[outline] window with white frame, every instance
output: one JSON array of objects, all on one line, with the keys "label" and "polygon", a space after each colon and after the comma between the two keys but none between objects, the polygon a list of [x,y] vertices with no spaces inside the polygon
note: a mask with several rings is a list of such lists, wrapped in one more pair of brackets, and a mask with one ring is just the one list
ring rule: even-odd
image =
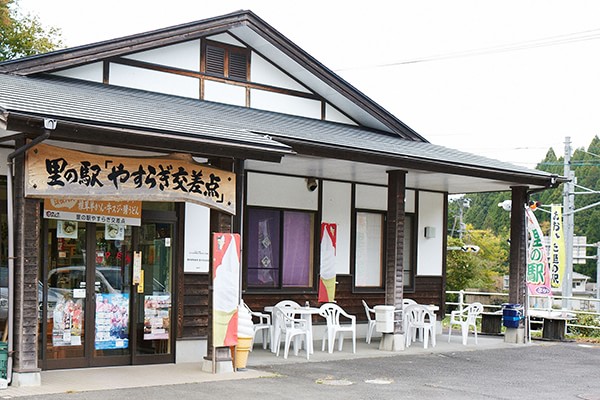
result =
[{"label": "window with white frame", "polygon": [[355,287],[383,287],[383,257],[384,253],[383,249],[384,243],[384,214],[375,212],[365,212],[361,211],[356,213],[355,281]]},{"label": "window with white frame", "polygon": [[[385,216],[384,212],[364,211],[356,211],[355,266],[355,288],[383,288],[384,284],[385,238],[384,232],[385,226]],[[414,231],[414,215],[406,213],[405,219],[404,252],[403,261],[404,271],[403,280],[405,288],[413,288],[415,251],[414,246],[415,242]]]},{"label": "window with white frame", "polygon": [[309,288],[313,286],[315,213],[311,211],[283,210],[250,207],[247,212],[248,216],[246,229],[247,235],[247,288]]}]

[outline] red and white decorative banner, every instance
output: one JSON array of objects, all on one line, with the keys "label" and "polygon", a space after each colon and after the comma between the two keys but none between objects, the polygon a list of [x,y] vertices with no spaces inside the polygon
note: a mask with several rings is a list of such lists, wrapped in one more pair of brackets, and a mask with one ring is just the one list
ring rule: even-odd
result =
[{"label": "red and white decorative banner", "polygon": [[336,266],[335,259],[336,255],[337,229],[337,224],[324,222],[321,224],[320,269],[320,276],[318,296],[319,303],[333,302],[335,297],[336,273]]}]

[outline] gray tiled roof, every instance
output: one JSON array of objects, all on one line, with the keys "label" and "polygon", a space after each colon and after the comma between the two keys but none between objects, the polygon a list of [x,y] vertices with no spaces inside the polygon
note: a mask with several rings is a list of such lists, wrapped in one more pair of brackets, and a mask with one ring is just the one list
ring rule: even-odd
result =
[{"label": "gray tiled roof", "polygon": [[394,135],[353,126],[241,107],[88,82],[54,77],[23,77],[0,73],[0,107],[9,111],[96,125],[162,132],[191,137],[203,137],[237,143],[250,143],[283,151],[288,150],[287,146],[277,142],[277,138],[286,138],[316,145],[327,145],[347,150],[360,151],[386,156],[504,172],[532,175],[540,177],[552,175],[545,172],[530,169],[429,143],[406,140]]}]

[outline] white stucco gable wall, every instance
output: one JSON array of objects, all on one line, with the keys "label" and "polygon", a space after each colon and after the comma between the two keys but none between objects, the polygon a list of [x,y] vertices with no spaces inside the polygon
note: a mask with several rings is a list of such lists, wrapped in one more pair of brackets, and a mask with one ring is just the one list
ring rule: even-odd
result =
[{"label": "white stucco gable wall", "polygon": [[[166,94],[210,101],[316,119],[321,119],[353,125],[358,125],[351,118],[343,113],[332,104],[323,100],[302,83],[293,78],[263,55],[251,49],[250,56],[249,87],[239,82],[233,83],[223,80],[201,79],[202,40],[198,39],[119,56],[125,61],[130,60],[140,64],[128,65],[132,62],[118,63],[118,57],[108,62],[108,84]],[[100,61],[87,65],[68,68],[52,74],[100,83],[104,82],[104,63]],[[207,36],[207,40],[234,46],[248,47],[228,33]]]}]

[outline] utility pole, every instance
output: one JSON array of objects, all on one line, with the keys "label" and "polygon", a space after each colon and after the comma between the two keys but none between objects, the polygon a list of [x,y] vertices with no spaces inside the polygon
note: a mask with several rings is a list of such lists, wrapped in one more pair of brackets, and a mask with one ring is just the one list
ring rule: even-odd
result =
[{"label": "utility pole", "polygon": [[565,137],[565,144],[564,167],[564,176],[570,180],[563,185],[563,224],[565,243],[565,268],[562,286],[562,296],[563,294],[562,305],[562,309],[570,309],[570,300],[566,298],[573,296],[572,295],[573,253],[574,209],[574,174],[571,170],[571,146],[570,137]]},{"label": "utility pole", "polygon": [[[596,243],[597,248],[596,255],[596,269],[597,267],[596,274],[596,299],[600,301],[600,242]],[[598,311],[600,306],[600,303],[596,303],[596,308],[595,306],[596,311]]]},{"label": "utility pole", "polygon": [[464,212],[464,208],[470,208],[470,199],[464,198],[465,197],[458,199],[457,203],[459,208],[458,216],[455,216],[451,233],[452,238],[453,237],[458,219],[458,227],[457,232],[458,230],[459,239],[462,241],[464,233],[466,232],[466,226],[463,221]]}]

